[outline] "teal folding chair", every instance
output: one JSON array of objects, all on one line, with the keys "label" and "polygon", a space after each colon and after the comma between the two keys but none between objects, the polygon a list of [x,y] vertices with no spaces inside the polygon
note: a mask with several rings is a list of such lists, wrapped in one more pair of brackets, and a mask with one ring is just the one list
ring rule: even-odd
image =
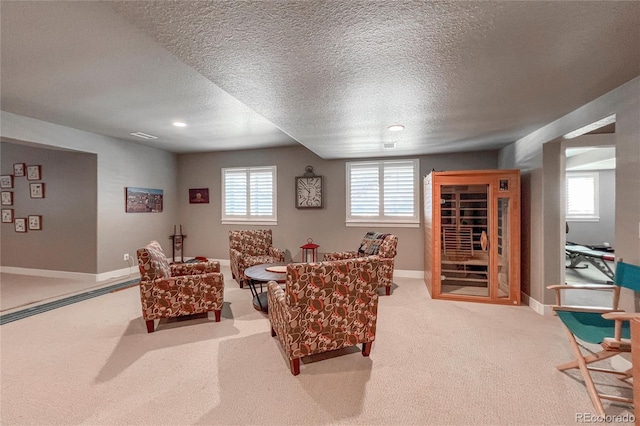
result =
[{"label": "teal folding chair", "polygon": [[[630,352],[631,348],[630,335],[630,319],[640,318],[640,314],[622,312],[618,307],[621,287],[640,292],[640,267],[619,261],[616,265],[616,269],[613,285],[592,284],[554,285],[546,287],[556,291],[556,297],[557,305],[553,306],[553,310],[561,320],[569,338],[576,359],[567,363],[557,366],[558,370],[563,371],[574,368],[578,368],[582,375],[590,398],[599,416],[605,416],[605,411],[601,399],[627,403],[633,403],[632,398],[626,398],[621,396],[604,394],[598,391],[591,375],[591,371],[620,375],[619,379],[625,382],[632,377],[631,368],[625,372],[590,366],[590,364],[604,360],[624,352]],[[567,306],[562,304],[562,293],[570,289],[591,290],[611,290],[613,294],[612,308]],[[590,353],[585,356],[580,348],[577,339],[588,343],[601,345],[602,350],[596,353]]]}]

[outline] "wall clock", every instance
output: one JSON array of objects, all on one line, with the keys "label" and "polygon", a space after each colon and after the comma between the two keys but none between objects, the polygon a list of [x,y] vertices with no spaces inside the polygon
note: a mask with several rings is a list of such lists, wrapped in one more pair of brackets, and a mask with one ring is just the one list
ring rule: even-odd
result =
[{"label": "wall clock", "polygon": [[299,176],[295,178],[296,185],[295,190],[295,198],[296,208],[300,209],[309,208],[323,208],[323,177],[314,175],[312,166],[306,166],[306,172],[303,176]]}]

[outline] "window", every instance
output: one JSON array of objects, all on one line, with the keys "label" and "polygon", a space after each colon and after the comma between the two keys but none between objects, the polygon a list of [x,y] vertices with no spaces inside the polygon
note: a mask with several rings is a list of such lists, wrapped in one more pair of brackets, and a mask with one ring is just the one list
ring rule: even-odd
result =
[{"label": "window", "polygon": [[266,166],[262,167],[230,168],[222,169],[222,224],[246,223],[271,225],[277,224],[276,205],[276,166]]},{"label": "window", "polygon": [[567,212],[565,217],[569,220],[595,221],[599,220],[599,203],[598,176],[598,172],[568,172],[566,178]]},{"label": "window", "polygon": [[397,226],[419,226],[418,207],[419,198],[418,189],[419,163],[417,159],[411,160],[402,160],[351,162],[346,163],[347,206],[346,221],[348,226],[368,226],[374,223],[381,223]]}]

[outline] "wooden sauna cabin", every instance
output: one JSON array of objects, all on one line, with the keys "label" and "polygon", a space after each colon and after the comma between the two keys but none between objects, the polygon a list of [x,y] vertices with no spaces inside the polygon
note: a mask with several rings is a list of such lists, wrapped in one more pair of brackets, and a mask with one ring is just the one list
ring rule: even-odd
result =
[{"label": "wooden sauna cabin", "polygon": [[424,178],[424,227],[425,231],[424,248],[424,279],[432,298],[516,305],[520,305],[520,170],[475,170],[471,171],[458,171],[432,172]]}]

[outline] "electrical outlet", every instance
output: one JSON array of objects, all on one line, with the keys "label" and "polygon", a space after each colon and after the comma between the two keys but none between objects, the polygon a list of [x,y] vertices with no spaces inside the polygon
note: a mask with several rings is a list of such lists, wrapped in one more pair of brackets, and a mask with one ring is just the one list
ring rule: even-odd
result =
[{"label": "electrical outlet", "polygon": [[124,256],[124,261],[128,261],[130,258],[129,254],[127,253],[125,253]]}]

